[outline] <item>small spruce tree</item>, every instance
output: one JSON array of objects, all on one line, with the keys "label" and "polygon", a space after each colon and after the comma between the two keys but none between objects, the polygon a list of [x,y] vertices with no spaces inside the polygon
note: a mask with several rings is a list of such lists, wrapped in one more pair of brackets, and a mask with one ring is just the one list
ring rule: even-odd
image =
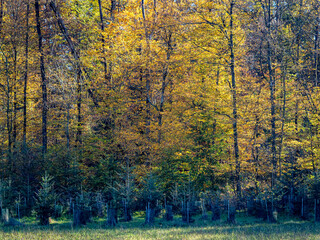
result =
[{"label": "small spruce tree", "polygon": [[52,181],[53,178],[46,173],[45,174],[42,178],[41,187],[37,193],[35,198],[36,202],[35,210],[40,221],[40,225],[49,225],[49,219],[54,212],[55,203],[56,195],[53,188],[54,184]]}]

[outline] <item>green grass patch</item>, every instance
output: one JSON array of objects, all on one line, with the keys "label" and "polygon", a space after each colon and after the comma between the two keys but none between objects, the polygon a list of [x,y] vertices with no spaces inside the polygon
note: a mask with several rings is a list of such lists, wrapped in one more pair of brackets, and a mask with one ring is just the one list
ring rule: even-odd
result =
[{"label": "green grass patch", "polygon": [[27,240],[31,239],[48,240],[74,240],[81,239],[85,240],[90,239],[94,240],[123,239],[141,240],[148,239],[184,239],[188,240],[225,239],[255,239],[259,240],[266,239],[320,239],[320,224],[306,221],[302,221],[295,219],[281,219],[281,223],[273,224],[266,223],[258,219],[241,215],[237,216],[237,224],[233,225],[226,224],[224,219],[218,222],[205,221],[197,217],[195,222],[188,225],[181,222],[181,218],[177,217],[171,222],[167,222],[157,218],[153,226],[145,226],[143,215],[136,215],[133,221],[128,223],[121,222],[114,228],[107,228],[105,225],[105,219],[94,219],[94,221],[86,226],[78,228],[73,228],[71,220],[69,219],[54,220],[50,226],[38,226],[35,218],[25,218],[21,221],[26,225],[23,227],[12,227],[0,226],[0,240]]}]

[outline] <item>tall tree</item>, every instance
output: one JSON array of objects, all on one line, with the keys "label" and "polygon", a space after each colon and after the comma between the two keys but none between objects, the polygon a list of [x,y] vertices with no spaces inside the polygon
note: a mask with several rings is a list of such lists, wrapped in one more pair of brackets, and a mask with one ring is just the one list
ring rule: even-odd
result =
[{"label": "tall tree", "polygon": [[234,8],[235,4],[234,0],[230,0],[230,8],[229,13],[230,21],[229,25],[230,29],[230,33],[229,37],[230,43],[229,42],[230,52],[230,63],[231,81],[231,85],[232,89],[231,90],[232,94],[233,120],[233,133],[234,149],[234,153],[236,168],[235,175],[236,181],[237,195],[239,201],[241,197],[241,192],[240,171],[241,169],[239,156],[238,135],[238,126],[237,128],[238,120],[237,95],[236,81],[235,72],[235,66],[234,45],[234,28],[233,24],[234,18]]},{"label": "tall tree", "polygon": [[35,0],[35,7],[36,21],[36,25],[38,36],[38,46],[40,57],[40,68],[41,76],[42,84],[41,82],[42,90],[42,147],[43,155],[45,155],[47,151],[47,115],[48,109],[47,88],[47,81],[45,67],[44,59],[43,42],[40,13],[40,7],[39,0]]},{"label": "tall tree", "polygon": [[26,145],[27,137],[27,95],[28,81],[29,61],[29,24],[30,4],[30,0],[27,0],[26,5],[26,26],[25,45],[25,70],[24,81],[23,100],[23,142],[24,146]]}]

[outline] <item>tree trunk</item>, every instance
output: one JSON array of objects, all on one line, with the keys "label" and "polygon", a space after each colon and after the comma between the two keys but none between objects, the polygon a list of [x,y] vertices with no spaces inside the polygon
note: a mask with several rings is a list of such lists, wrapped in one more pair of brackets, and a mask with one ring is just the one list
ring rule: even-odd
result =
[{"label": "tree trunk", "polygon": [[90,213],[89,209],[84,207],[80,205],[81,206],[78,206],[74,207],[73,212],[73,226],[75,227],[83,225],[86,225],[90,220]]},{"label": "tree trunk", "polygon": [[207,220],[208,218],[207,210],[206,209],[205,202],[202,198],[201,203],[201,210],[202,214],[201,219],[203,220]]},{"label": "tree trunk", "polygon": [[17,84],[17,54],[16,43],[14,40],[13,45],[14,58],[13,67],[14,78],[13,89],[13,155],[17,154],[16,153],[17,137]]},{"label": "tree trunk", "polygon": [[81,226],[80,219],[81,211],[78,209],[74,208],[73,211],[73,227],[76,227]]},{"label": "tree trunk", "polygon": [[126,202],[125,201],[124,212],[124,221],[127,222],[132,221],[132,217],[131,210],[128,206]]},{"label": "tree trunk", "polygon": [[40,223],[40,225],[44,226],[49,225],[49,215],[45,214],[44,214],[39,217]]},{"label": "tree trunk", "polygon": [[188,203],[184,203],[183,201],[182,210],[182,221],[188,223],[188,224],[193,222],[196,220],[192,219],[191,212],[191,210],[189,201],[186,202]]},{"label": "tree trunk", "polygon": [[81,146],[82,142],[82,116],[81,112],[82,98],[82,89],[81,78],[81,74],[80,69],[78,69],[77,80],[77,98],[78,96],[77,103],[77,121],[78,121],[77,125],[76,141],[76,145],[78,149]]},{"label": "tree trunk", "polygon": [[[276,154],[276,138],[275,127],[276,129],[275,122],[275,78],[273,73],[272,60],[272,55],[271,42],[270,44],[271,38],[271,0],[268,0],[267,11],[267,16],[265,16],[266,21],[267,33],[267,61],[269,77],[270,100],[271,126],[271,151],[272,157],[271,161],[272,165],[271,188],[273,194],[274,187],[276,176],[276,169],[277,165]],[[272,202],[272,213],[273,211],[273,200]]]},{"label": "tree trunk", "polygon": [[216,221],[220,220],[221,216],[220,211],[219,201],[215,201],[215,203],[213,203],[211,202],[212,219],[212,221]]},{"label": "tree trunk", "polygon": [[24,147],[26,146],[27,134],[27,91],[28,77],[29,51],[29,22],[30,4],[29,0],[28,0],[27,5],[26,24],[26,29],[25,48],[25,71],[24,82],[23,101],[23,141]]},{"label": "tree trunk", "polygon": [[1,218],[3,223],[7,224],[8,222],[9,224],[9,209],[5,208],[4,210],[2,207],[1,211],[2,209],[1,215],[2,213],[2,218]]},{"label": "tree trunk", "polygon": [[279,161],[278,159],[279,165],[279,178],[281,178],[282,172],[282,162],[281,157],[283,145],[284,132],[284,128],[286,117],[286,75],[287,69],[286,71],[286,66],[283,66],[282,69],[283,73],[282,80],[283,101],[282,110],[281,130],[281,137],[279,151]]},{"label": "tree trunk", "polygon": [[[103,59],[102,64],[103,62],[104,72],[105,84],[108,84],[108,78],[107,61],[105,55],[105,39],[103,35],[101,37],[102,45],[102,49]],[[103,14],[101,0],[98,0],[99,8],[100,17],[101,29],[103,33],[105,29],[104,25],[103,16]]]},{"label": "tree trunk", "polygon": [[236,211],[235,204],[234,205],[233,201],[228,200],[228,210],[227,223],[231,224],[235,224],[236,223],[235,218]]},{"label": "tree trunk", "polygon": [[66,132],[67,144],[67,148],[69,154],[70,152],[70,132],[69,128],[70,124],[70,105],[68,102],[67,107],[67,121]]},{"label": "tree trunk", "polygon": [[173,209],[172,205],[166,205],[165,220],[168,221],[172,221],[173,219]]},{"label": "tree trunk", "polygon": [[150,205],[149,201],[146,207],[146,211],[145,224],[152,224],[154,223],[155,215],[155,209],[151,207],[151,203]]},{"label": "tree trunk", "polygon": [[[319,15],[316,18],[315,34],[314,37],[314,56],[315,74],[315,86],[318,86],[318,82],[319,82],[318,78],[319,78],[318,74],[319,58],[318,50],[319,40]],[[318,15],[319,13],[318,14],[319,8],[319,7],[317,6],[315,10]]]},{"label": "tree trunk", "polygon": [[315,222],[320,222],[320,201],[319,199],[315,199],[314,202],[314,210],[315,208],[314,213],[315,217],[314,218]]},{"label": "tree trunk", "polygon": [[8,147],[8,163],[10,171],[12,171],[13,164],[12,159],[12,113],[10,105],[11,105],[11,88],[9,72],[8,59],[6,56],[5,59],[6,63],[5,64],[7,85],[6,88],[6,120],[7,130],[8,144],[7,149]]},{"label": "tree trunk", "polygon": [[116,226],[117,222],[118,222],[117,215],[117,210],[114,208],[108,208],[107,213],[107,226],[113,227]]},{"label": "tree trunk", "polygon": [[[150,98],[151,88],[150,77],[150,73],[148,69],[144,70],[146,72],[145,97],[146,106],[145,127],[145,135],[147,143],[146,152],[146,158],[145,165],[150,168],[150,161],[149,157],[150,153],[149,145],[150,141],[150,128],[151,122],[150,111],[151,105]],[[141,0],[141,8],[142,12],[143,22],[145,33],[145,39],[147,47],[147,55],[149,58],[150,50],[150,46],[148,33],[147,31],[146,20],[144,0]],[[143,79],[143,75],[144,71],[142,68],[141,71],[141,80]]]},{"label": "tree trunk", "polygon": [[167,47],[166,51],[167,51],[166,61],[165,65],[163,69],[162,76],[162,85],[161,90],[159,111],[158,120],[159,131],[158,132],[158,142],[160,145],[161,141],[161,132],[162,122],[164,107],[164,96],[167,85],[168,67],[168,62],[170,59],[172,51],[171,34],[171,32],[170,32],[166,43]]},{"label": "tree trunk", "polygon": [[38,45],[40,56],[40,67],[42,83],[42,148],[43,156],[46,154],[47,150],[47,109],[48,111],[47,102],[47,84],[45,68],[44,61],[44,56],[42,44],[43,40],[41,29],[40,12],[39,0],[35,0],[35,5],[36,19],[37,25],[38,41]]},{"label": "tree trunk", "polygon": [[235,174],[236,184],[237,200],[240,201],[241,197],[241,191],[240,172],[241,168],[239,158],[238,134],[238,132],[237,124],[238,120],[237,97],[236,78],[235,77],[235,61],[234,52],[233,31],[233,14],[234,2],[235,1],[231,0],[230,7],[230,46],[230,69],[231,73],[232,95],[233,117],[233,134],[234,146],[235,168],[236,166]]},{"label": "tree trunk", "polygon": [[4,0],[0,0],[0,34],[2,32],[3,20],[3,16],[4,4]]}]

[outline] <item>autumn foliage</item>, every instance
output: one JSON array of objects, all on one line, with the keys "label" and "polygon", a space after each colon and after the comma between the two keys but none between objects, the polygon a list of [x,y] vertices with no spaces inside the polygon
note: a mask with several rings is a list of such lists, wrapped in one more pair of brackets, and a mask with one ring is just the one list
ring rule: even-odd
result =
[{"label": "autumn foliage", "polygon": [[[157,217],[160,208],[166,208],[168,204],[171,211],[185,215],[191,221],[193,212],[200,211],[196,204],[202,198],[207,207],[211,206],[220,218],[219,201],[226,200],[229,208],[242,209],[257,215],[263,209],[263,218],[275,221],[273,212],[280,211],[308,218],[314,209],[319,208],[319,119],[319,2],[311,0],[303,1],[289,0],[270,1],[222,0],[217,1],[157,0],[126,1],[118,0],[0,0],[0,187],[0,208],[9,208],[12,214],[16,214],[14,201],[19,202],[21,214],[30,215],[40,204],[41,178],[48,172],[54,182],[55,210],[59,205],[69,215],[78,205],[91,210],[91,214],[101,215],[104,209],[111,213],[110,225],[116,224],[118,209],[127,221],[132,219],[132,211],[142,209]],[[320,211],[315,210],[315,219],[320,221]],[[56,211],[50,208],[51,216]]]}]

